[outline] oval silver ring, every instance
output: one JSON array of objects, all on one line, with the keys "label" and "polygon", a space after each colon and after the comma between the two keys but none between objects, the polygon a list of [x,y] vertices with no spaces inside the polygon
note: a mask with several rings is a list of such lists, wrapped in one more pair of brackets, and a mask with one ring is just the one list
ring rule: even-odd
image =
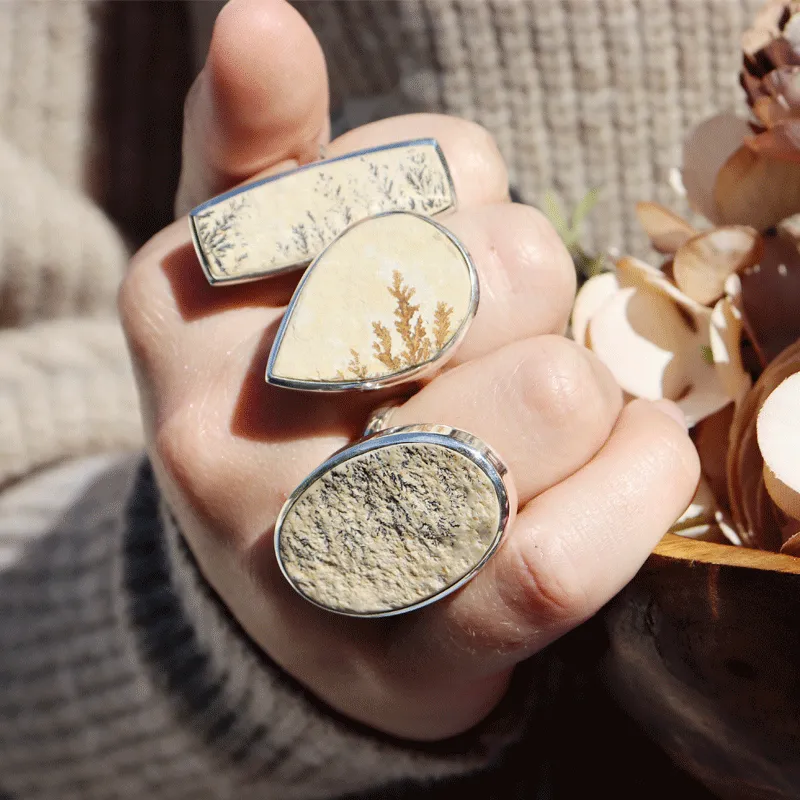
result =
[{"label": "oval silver ring", "polygon": [[282,573],[294,589],[309,602],[328,611],[352,617],[387,617],[418,610],[455,592],[475,576],[497,550],[516,513],[517,495],[506,466],[491,448],[475,436],[449,426],[422,424],[385,429],[337,452],[313,472],[293,492],[280,512],[275,529],[275,552]]}]

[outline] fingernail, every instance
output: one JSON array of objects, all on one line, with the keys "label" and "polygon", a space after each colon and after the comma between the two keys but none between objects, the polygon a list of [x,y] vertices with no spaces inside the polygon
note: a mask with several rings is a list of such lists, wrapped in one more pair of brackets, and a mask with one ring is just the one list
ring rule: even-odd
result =
[{"label": "fingernail", "polygon": [[653,401],[653,406],[680,424],[683,429],[688,431],[688,425],[684,414],[678,405],[669,400],[661,399],[662,400]]}]

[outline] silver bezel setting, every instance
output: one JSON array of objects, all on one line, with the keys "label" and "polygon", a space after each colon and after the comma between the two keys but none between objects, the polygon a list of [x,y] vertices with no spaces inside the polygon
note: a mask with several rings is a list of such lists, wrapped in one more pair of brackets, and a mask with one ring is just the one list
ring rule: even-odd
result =
[{"label": "silver bezel setting", "polygon": [[[329,612],[348,617],[367,618],[391,617],[420,609],[440,600],[461,588],[481,570],[501,545],[512,515],[512,507],[516,513],[517,495],[506,466],[495,452],[477,437],[464,431],[444,425],[419,424],[391,428],[375,433],[339,450],[305,478],[291,494],[279,513],[275,526],[274,541],[275,554],[280,570],[292,588],[308,602]],[[305,594],[288,573],[282,559],[280,543],[283,522],[297,501],[312,484],[326,472],[351,459],[375,450],[395,445],[416,443],[446,447],[472,460],[488,477],[496,494],[500,510],[498,526],[494,539],[479,562],[468,572],[451,585],[417,602],[400,608],[370,612],[352,612],[324,605]]]},{"label": "silver bezel setting", "polygon": [[[480,299],[480,290],[477,270],[469,253],[455,235],[435,220],[415,212],[399,211],[391,211],[378,214],[353,224],[329,244],[311,263],[297,286],[280,324],[272,345],[267,365],[265,378],[268,383],[284,388],[302,391],[339,392],[355,390],[370,391],[389,387],[415,380],[421,380],[437,372],[452,355],[463,340],[477,312]],[[275,360],[293,312],[307,281],[311,278],[316,263],[344,236],[356,227],[378,218],[397,215],[410,216],[423,220],[436,228],[455,245],[465,262],[470,282],[470,299],[467,313],[450,341],[429,360],[383,377],[375,377],[362,380],[330,381],[323,380],[317,381],[287,379],[273,374]]]},{"label": "silver bezel setting", "polygon": [[266,184],[287,178],[300,172],[313,169],[336,162],[356,158],[378,152],[406,147],[429,145],[433,147],[439,157],[452,200],[450,205],[435,214],[441,216],[449,214],[456,210],[458,206],[456,193],[450,169],[441,146],[435,138],[429,137],[398,142],[351,152],[332,158],[317,160],[283,173],[276,174],[238,187],[216,196],[193,208],[188,215],[189,227],[194,248],[201,267],[208,282],[212,285],[224,286],[250,282],[304,269],[316,259],[306,259],[275,269],[266,270],[236,277],[222,279],[214,276],[199,238],[196,222],[196,218],[198,214],[219,203],[258,188]]}]

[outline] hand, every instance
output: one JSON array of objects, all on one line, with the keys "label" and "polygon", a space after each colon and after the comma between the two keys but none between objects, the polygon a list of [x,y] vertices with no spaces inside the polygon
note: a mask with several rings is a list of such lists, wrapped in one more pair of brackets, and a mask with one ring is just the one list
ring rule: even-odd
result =
[{"label": "hand", "polygon": [[[469,333],[446,370],[395,411],[392,424],[444,423],[475,433],[500,453],[517,481],[520,511],[502,547],[472,582],[450,597],[409,615],[385,620],[357,620],[328,613],[299,598],[280,574],[272,547],[276,515],[292,489],[335,450],[358,438],[369,413],[386,394],[311,395],[271,388],[263,378],[269,348],[297,275],[220,289],[207,285],[193,251],[185,217],[159,234],[134,257],[120,294],[120,309],[138,374],[150,454],[160,486],[203,573],[253,640],[276,662],[334,708],[379,730],[419,740],[433,740],[465,731],[484,717],[502,697],[514,666],[593,614],[631,578],[653,547],[690,500],[699,474],[696,453],[671,404],[632,403],[623,408],[621,393],[606,369],[588,352],[562,337],[575,289],[573,264],[552,229],[535,209],[508,203],[505,165],[489,136],[476,125],[444,116],[416,115],[380,121],[351,132],[329,144],[329,156],[404,139],[435,136],[446,151],[460,203],[460,211],[442,220],[471,251],[482,283],[481,306]],[[300,16],[282,0],[235,0],[219,16],[206,66],[187,100],[180,211],[242,181],[314,159],[328,132],[327,79],[320,47]]]}]

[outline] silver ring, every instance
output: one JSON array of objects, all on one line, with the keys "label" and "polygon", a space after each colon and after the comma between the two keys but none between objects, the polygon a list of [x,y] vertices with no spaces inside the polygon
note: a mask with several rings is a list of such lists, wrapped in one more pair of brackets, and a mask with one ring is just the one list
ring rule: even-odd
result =
[{"label": "silver ring", "polygon": [[190,230],[199,261],[210,284],[229,284],[259,279],[307,266],[324,248],[353,223],[383,212],[405,210],[433,216],[456,209],[456,194],[447,162],[437,140],[428,138],[400,142],[312,162],[287,172],[265,178],[215,197],[192,210],[189,215]]},{"label": "silver ring", "polygon": [[339,451],[310,474],[293,492],[279,514],[275,530],[275,552],[282,573],[294,589],[309,602],[334,613],[356,617],[385,617],[410,612],[446,597],[472,579],[497,550],[516,511],[516,492],[507,470],[497,454],[476,436],[442,425],[415,425],[386,429]]},{"label": "silver ring", "polygon": [[392,414],[399,404],[399,401],[390,401],[379,406],[373,410],[368,419],[362,434],[363,439],[367,437],[384,430],[390,427],[389,421]]},{"label": "silver ring", "polygon": [[381,389],[432,375],[451,357],[466,334],[478,308],[480,292],[477,270],[467,250],[451,232],[425,215],[394,210],[354,223],[319,254],[299,282],[275,337],[266,370],[266,381],[276,386],[306,391],[332,392]]}]

